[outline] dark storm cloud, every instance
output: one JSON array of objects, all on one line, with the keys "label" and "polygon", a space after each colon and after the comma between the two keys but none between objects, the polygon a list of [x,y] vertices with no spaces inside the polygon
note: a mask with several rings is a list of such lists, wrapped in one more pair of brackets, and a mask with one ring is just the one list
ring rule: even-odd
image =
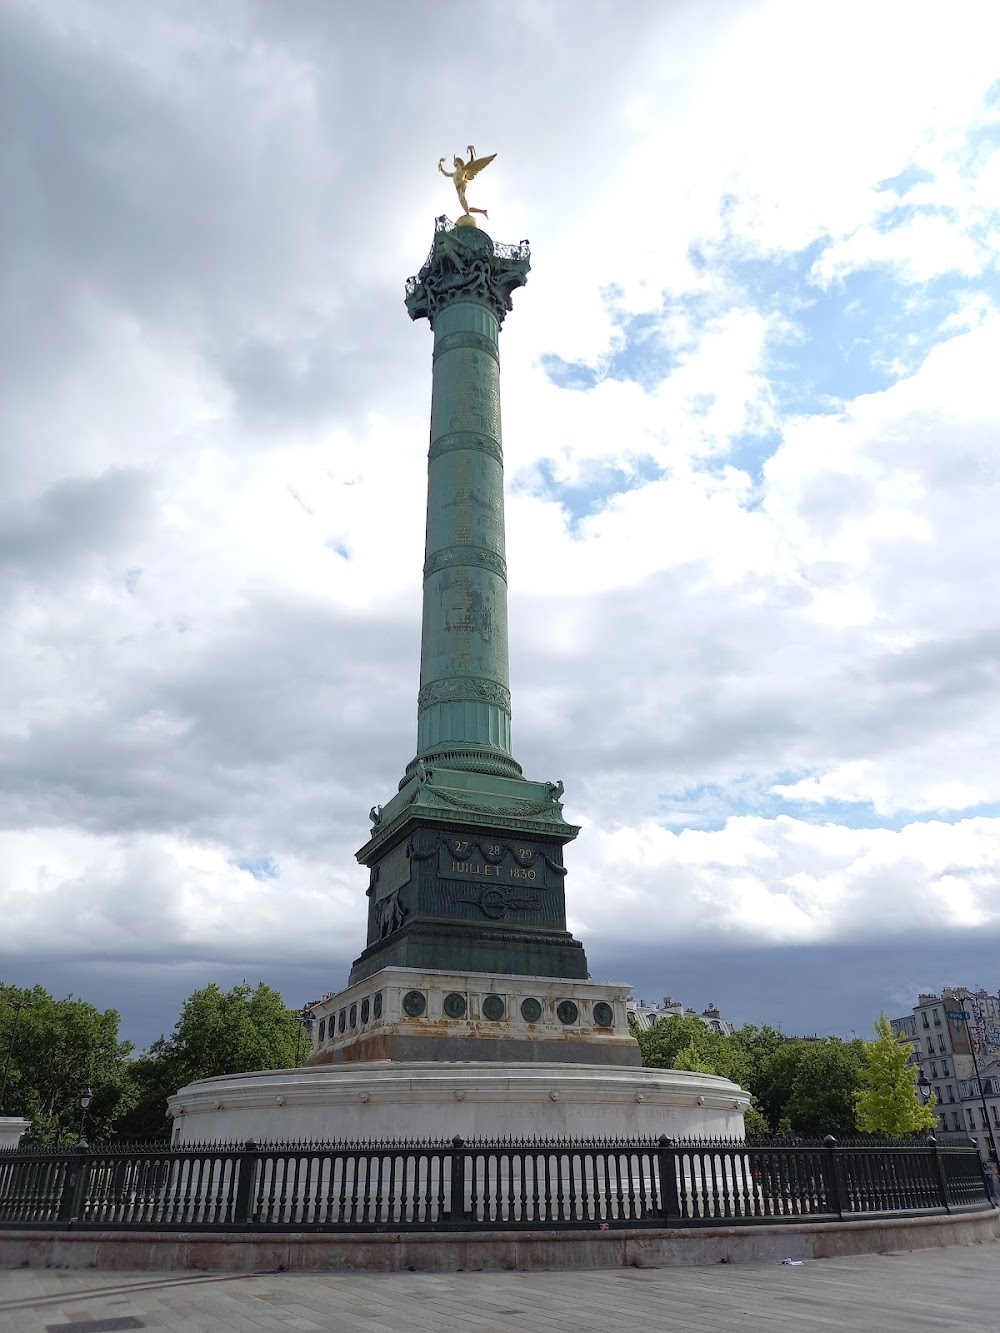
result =
[{"label": "dark storm cloud", "polygon": [[[665,994],[699,1010],[714,1002],[731,1022],[775,1025],[788,1035],[869,1036],[880,1011],[893,1018],[908,1012],[917,993],[962,981],[974,986],[995,976],[1000,937],[980,932],[963,932],[947,936],[911,935],[876,943],[788,948],[703,946],[676,939],[653,948],[633,943],[625,950],[597,942],[587,945],[592,973],[597,979],[628,982],[636,995],[659,1003]],[[221,954],[194,961],[148,958],[139,967],[116,956],[83,960],[70,956],[27,961],[0,953],[0,978],[9,984],[42,984],[59,996],[71,992],[103,1008],[114,1007],[122,1014],[122,1033],[141,1047],[172,1029],[184,999],[196,988],[214,982],[226,988],[245,980],[273,985],[295,1007],[343,985],[351,962],[363,946],[360,930],[342,940],[318,939],[294,963],[274,959],[265,949],[236,960]]]},{"label": "dark storm cloud", "polygon": [[[355,235],[339,182],[361,165],[344,157],[358,150],[354,137],[321,134],[309,92],[309,76],[275,57],[273,107],[258,94],[268,71],[249,60],[227,60],[225,27],[206,34],[193,6],[178,6],[171,37],[190,58],[173,64],[168,53],[149,50],[150,35],[138,31],[132,49],[88,28],[85,5],[64,25],[42,10],[10,5],[0,16],[0,140],[6,183],[0,345],[16,396],[70,370],[91,345],[99,310],[127,313],[161,346],[199,348],[206,368],[244,400],[246,414],[269,419],[354,414],[386,366],[373,355],[380,340],[370,329],[371,311],[383,311],[383,349],[393,349],[402,374],[411,345],[395,312],[402,295],[399,272],[385,267],[370,229]],[[230,39],[249,53],[255,34],[238,22]]]},{"label": "dark storm cloud", "polygon": [[32,502],[0,505],[0,566],[25,578],[44,578],[56,574],[72,582],[81,572],[81,563],[109,553],[138,531],[152,514],[151,478],[133,470],[113,469],[96,478],[71,478],[49,489]]},{"label": "dark storm cloud", "polygon": [[[184,831],[188,836],[285,846],[291,840],[303,850],[341,848],[338,829],[346,821],[353,839],[366,828],[362,812],[389,788],[410,755],[402,753],[415,728],[415,672],[419,642],[413,620],[396,622],[259,597],[199,648],[179,629],[161,639],[159,652],[124,677],[112,677],[99,705],[76,714],[37,719],[5,745],[0,761],[0,782],[6,793],[1,820],[8,828],[30,823],[67,823],[97,834]],[[369,663],[365,674],[346,678],[334,665],[347,654]],[[115,645],[108,644],[108,670],[114,672]]]}]

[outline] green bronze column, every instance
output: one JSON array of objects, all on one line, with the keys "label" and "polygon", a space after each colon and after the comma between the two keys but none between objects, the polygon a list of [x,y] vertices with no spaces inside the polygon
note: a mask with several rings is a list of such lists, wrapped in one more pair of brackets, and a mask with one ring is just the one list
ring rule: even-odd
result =
[{"label": "green bronze column", "polygon": [[430,258],[408,292],[407,303],[412,319],[428,318],[434,332],[433,377],[428,482],[417,758],[428,764],[441,760],[449,767],[519,777],[522,769],[512,759],[498,335],[513,289],[524,283],[530,266],[527,245],[498,249],[487,235],[471,226],[437,230]]},{"label": "green bronze column", "polygon": [[500,246],[468,220],[454,226],[439,218],[429,259],[406,287],[406,306],[413,320],[428,319],[434,335],[417,749],[392,799],[371,809],[372,833],[357,858],[371,870],[367,947],[352,968],[351,985],[388,966],[570,978],[587,977],[585,952],[566,930],[563,848],[579,831],[562,818],[562,782],[527,780],[512,756],[498,338],[514,290],[525,283],[530,265],[527,243]]}]

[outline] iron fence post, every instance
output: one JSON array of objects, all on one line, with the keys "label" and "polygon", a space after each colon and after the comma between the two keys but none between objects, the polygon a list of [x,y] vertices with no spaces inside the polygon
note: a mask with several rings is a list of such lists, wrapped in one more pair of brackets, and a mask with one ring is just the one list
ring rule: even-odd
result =
[{"label": "iron fence post", "polygon": [[658,1156],[661,1196],[661,1206],[664,1225],[669,1225],[672,1220],[681,1220],[681,1209],[677,1185],[676,1170],[677,1156],[674,1139],[666,1135],[661,1135],[658,1140]]},{"label": "iron fence post", "polygon": [[976,1152],[977,1163],[985,1195],[992,1202],[992,1196],[985,1164],[980,1153],[978,1142],[973,1136],[970,1136],[970,1143]]},{"label": "iron fence post", "polygon": [[461,1136],[456,1135],[452,1141],[453,1150],[451,1158],[450,1220],[453,1225],[465,1221],[465,1197],[466,1193],[465,1168],[467,1156],[464,1151],[465,1141]]},{"label": "iron fence post", "polygon": [[250,1203],[253,1183],[259,1158],[257,1150],[258,1146],[255,1140],[247,1140],[242,1151],[236,1159],[237,1177],[237,1185],[234,1203],[234,1224],[248,1225],[250,1221]]},{"label": "iron fence post", "polygon": [[942,1203],[947,1213],[951,1213],[951,1196],[949,1184],[943,1160],[940,1151],[940,1146],[935,1135],[928,1135],[927,1144],[932,1148],[936,1166]]},{"label": "iron fence post", "polygon": [[838,1153],[836,1137],[828,1134],[823,1141],[828,1151],[829,1167],[829,1199],[838,1218],[842,1220],[844,1216],[844,1196],[841,1159]]},{"label": "iron fence post", "polygon": [[81,1146],[70,1150],[58,1211],[58,1221],[68,1223],[80,1220],[80,1216],[89,1167],[87,1150]]}]

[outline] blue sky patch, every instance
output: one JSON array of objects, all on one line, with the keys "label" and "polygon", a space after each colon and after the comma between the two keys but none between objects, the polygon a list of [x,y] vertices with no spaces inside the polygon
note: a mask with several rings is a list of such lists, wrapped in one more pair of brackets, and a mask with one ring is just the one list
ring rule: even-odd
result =
[{"label": "blue sky patch", "polygon": [[1000,803],[986,803],[956,810],[901,810],[888,814],[877,811],[869,801],[791,799],[767,788],[774,786],[788,786],[801,779],[804,774],[782,774],[747,782],[736,779],[731,785],[706,783],[658,796],[657,818],[665,827],[676,828],[692,827],[708,831],[719,831],[730,817],[753,816],[769,819],[787,815],[803,823],[821,825],[834,824],[853,829],[879,829],[897,831],[911,824],[932,822],[952,824],[974,817],[993,818],[1000,816]]},{"label": "blue sky patch", "polygon": [[639,488],[662,477],[665,471],[647,455],[630,461],[629,466],[597,464],[582,468],[574,482],[559,481],[554,475],[551,459],[540,459],[535,469],[529,487],[531,493],[559,504],[570,517],[570,531],[576,533],[582,520],[600,512],[615,495]]},{"label": "blue sky patch", "polygon": [[882,180],[876,188],[881,192],[892,190],[901,196],[918,184],[930,182],[934,179],[933,173],[912,163],[893,177]]},{"label": "blue sky patch", "polygon": [[550,382],[557,388],[578,391],[588,390],[594,388],[599,378],[597,372],[593,367],[582,361],[571,362],[553,353],[542,355],[540,362],[542,368]]},{"label": "blue sky patch", "polygon": [[279,868],[272,856],[241,859],[236,862],[238,868],[249,873],[258,881],[277,878],[279,874]]}]

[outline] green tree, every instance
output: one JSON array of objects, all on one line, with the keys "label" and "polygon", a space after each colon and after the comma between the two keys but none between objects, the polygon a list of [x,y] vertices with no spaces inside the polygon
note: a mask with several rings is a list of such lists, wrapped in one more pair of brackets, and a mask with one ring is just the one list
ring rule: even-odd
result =
[{"label": "green tree", "polygon": [[754,1097],[744,1117],[744,1126],[747,1137],[767,1137],[770,1133],[770,1127]]},{"label": "green tree", "polygon": [[927,1105],[921,1103],[915,1082],[915,1071],[909,1063],[912,1051],[909,1043],[894,1033],[883,1012],[875,1026],[876,1040],[866,1043],[864,1064],[860,1073],[861,1087],[855,1097],[857,1123],[862,1132],[899,1136],[933,1128],[937,1119],[932,1108],[934,1103]]},{"label": "green tree", "polygon": [[170,1126],[166,1116],[167,1097],[192,1080],[223,1074],[292,1067],[305,1040],[296,1013],[287,1009],[279,993],[261,982],[254,988],[244,981],[226,993],[213,983],[188,996],[171,1037],[158,1039],[133,1065],[133,1075],[140,1092],[136,1107],[120,1126],[121,1137],[156,1140],[168,1138]]},{"label": "green tree", "polygon": [[779,1132],[782,1120],[787,1118],[785,1109],[791,1099],[794,1085],[804,1053],[805,1043],[792,1039],[784,1043],[763,1060],[755,1080],[753,1091],[772,1130]]},{"label": "green tree", "polygon": [[677,1070],[709,1074],[715,1074],[717,1071],[701,1057],[693,1041],[678,1053],[673,1066]]},{"label": "green tree", "polygon": [[733,1030],[730,1040],[732,1044],[741,1050],[747,1063],[748,1071],[748,1089],[755,1090],[760,1078],[764,1064],[776,1052],[787,1045],[786,1038],[779,1031],[768,1025],[758,1027],[752,1024],[746,1024]]},{"label": "green tree", "polygon": [[[133,1044],[118,1039],[119,1013],[114,1010],[101,1011],[85,1001],[69,996],[58,1001],[39,985],[27,990],[0,983],[0,1058],[5,1062],[11,1042],[16,1012],[12,1002],[22,1004],[14,1041],[2,1113],[22,1115],[33,1123],[23,1141],[26,1145],[65,1146],[79,1142],[81,1134],[90,1142],[105,1142],[113,1133],[116,1123],[137,1100],[129,1059]],[[92,1086],[93,1100],[84,1120],[79,1099],[86,1085]]]},{"label": "green tree", "polygon": [[754,1089],[766,1118],[773,1129],[779,1130],[785,1125],[796,1133],[811,1137],[852,1135],[858,1131],[854,1107],[864,1061],[865,1043],[860,1041],[844,1042],[837,1038],[826,1038],[816,1041],[791,1040],[764,1060]]},{"label": "green tree", "polygon": [[803,1043],[806,1048],[785,1110],[794,1131],[808,1137],[841,1136],[856,1134],[857,1126],[854,1104],[864,1060],[864,1043],[859,1040],[844,1043],[835,1037],[816,1042]]},{"label": "green tree", "polygon": [[643,1066],[653,1068],[684,1068],[689,1067],[678,1063],[684,1052],[692,1050],[703,1067],[701,1072],[711,1072],[730,1079],[746,1089],[749,1081],[751,1062],[745,1049],[738,1043],[713,1031],[697,1017],[686,1015],[672,1015],[659,1021],[651,1029],[633,1029],[639,1044]]}]

